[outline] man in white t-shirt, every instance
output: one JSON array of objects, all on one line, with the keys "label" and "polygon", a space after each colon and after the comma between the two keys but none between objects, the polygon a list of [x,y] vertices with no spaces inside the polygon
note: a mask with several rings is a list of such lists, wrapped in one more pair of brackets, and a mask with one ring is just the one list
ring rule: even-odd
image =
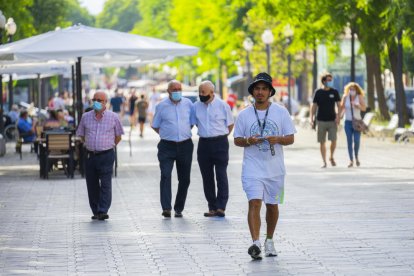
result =
[{"label": "man in white t-shirt", "polygon": [[243,188],[249,201],[248,222],[253,243],[248,250],[248,254],[254,259],[261,259],[261,244],[259,239],[261,222],[260,213],[262,201],[266,204],[267,235],[265,242],[265,253],[266,257],[277,256],[273,241],[273,236],[279,216],[278,204],[283,204],[285,167],[282,146],[293,144],[296,131],[290,116],[286,108],[277,104],[272,104],[269,100],[275,93],[272,83],[272,78],[266,73],[260,73],[255,77],[248,90],[255,100],[255,103],[240,112],[235,125],[234,136],[234,142],[236,146],[245,147],[244,151],[242,171],[242,180]]}]

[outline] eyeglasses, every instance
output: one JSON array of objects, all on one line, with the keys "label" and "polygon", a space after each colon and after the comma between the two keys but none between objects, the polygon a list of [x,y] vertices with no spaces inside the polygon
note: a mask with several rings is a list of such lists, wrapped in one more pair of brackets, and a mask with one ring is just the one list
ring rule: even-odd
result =
[{"label": "eyeglasses", "polygon": [[92,101],[97,101],[101,103],[105,101],[106,100],[98,99],[92,99]]}]

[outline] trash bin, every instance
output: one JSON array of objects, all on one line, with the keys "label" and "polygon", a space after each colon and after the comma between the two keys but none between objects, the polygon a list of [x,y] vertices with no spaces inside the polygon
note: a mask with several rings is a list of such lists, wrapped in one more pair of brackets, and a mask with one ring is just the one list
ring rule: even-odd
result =
[{"label": "trash bin", "polygon": [[6,153],[6,145],[5,140],[3,136],[3,135],[0,134],[0,157],[4,156]]}]

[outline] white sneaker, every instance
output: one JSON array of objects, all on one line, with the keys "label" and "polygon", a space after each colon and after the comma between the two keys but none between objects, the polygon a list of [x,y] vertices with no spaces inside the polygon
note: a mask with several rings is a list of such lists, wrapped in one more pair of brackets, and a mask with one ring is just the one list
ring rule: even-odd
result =
[{"label": "white sneaker", "polygon": [[260,247],[255,244],[254,244],[250,246],[248,250],[248,254],[255,260],[261,260],[262,258]]},{"label": "white sneaker", "polygon": [[271,239],[266,239],[265,242],[264,246],[265,248],[265,256],[268,257],[272,257],[277,256],[277,253],[275,249],[273,240]]}]

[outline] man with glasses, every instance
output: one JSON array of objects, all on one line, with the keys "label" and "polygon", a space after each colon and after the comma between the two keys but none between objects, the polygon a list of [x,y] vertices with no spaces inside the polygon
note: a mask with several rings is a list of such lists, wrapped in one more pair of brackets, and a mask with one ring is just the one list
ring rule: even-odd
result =
[{"label": "man with glasses", "polygon": [[172,208],[171,203],[172,196],[171,187],[171,175],[174,164],[176,161],[176,166],[178,178],[178,187],[174,207],[175,217],[181,218],[187,196],[187,192],[190,182],[190,176],[193,150],[193,146],[191,128],[195,124],[192,109],[192,103],[189,99],[182,97],[182,90],[181,83],[175,79],[169,82],[167,90],[169,97],[161,101],[156,107],[154,117],[152,123],[152,128],[159,134],[161,139],[158,145],[158,158],[160,165],[161,174],[160,187],[160,197],[162,210],[162,216],[167,218],[171,217],[171,212]]},{"label": "man with glasses", "polygon": [[104,92],[95,92],[93,99],[93,110],[84,113],[79,124],[76,134],[81,137],[87,150],[86,169],[86,180],[90,207],[92,211],[93,215],[90,219],[97,220],[104,220],[109,218],[108,211],[111,205],[112,193],[112,176],[115,157],[114,149],[117,144],[121,141],[121,137],[124,132],[118,115],[112,111],[106,110],[107,96]]},{"label": "man with glasses", "polygon": [[234,138],[235,146],[244,147],[242,174],[243,188],[249,201],[248,222],[253,244],[248,248],[248,253],[253,259],[258,260],[262,259],[260,238],[260,230],[261,224],[260,211],[263,200],[266,205],[266,214],[267,230],[265,244],[265,253],[266,257],[277,256],[273,241],[273,237],[279,215],[278,204],[283,203],[284,193],[284,181],[285,171],[283,151],[282,146],[293,144],[296,131],[289,113],[286,108],[276,104],[272,104],[269,100],[275,93],[271,76],[266,73],[259,73],[248,87],[248,91],[256,101],[240,112],[235,125]]}]

